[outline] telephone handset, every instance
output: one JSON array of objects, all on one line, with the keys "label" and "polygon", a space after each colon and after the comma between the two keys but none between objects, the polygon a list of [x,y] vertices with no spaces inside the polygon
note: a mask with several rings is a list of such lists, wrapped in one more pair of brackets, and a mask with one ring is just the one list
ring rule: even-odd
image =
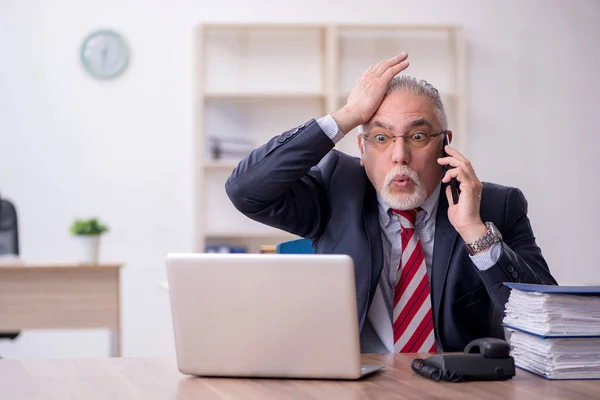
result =
[{"label": "telephone handset", "polygon": [[[455,178],[451,178],[450,182],[451,192],[454,205],[458,203],[458,201],[460,193],[459,184],[458,180]],[[449,145],[448,138],[447,134],[444,134],[443,139],[443,145],[442,149],[443,157],[447,157],[447,155],[445,151],[445,145]],[[444,174],[445,174],[447,170],[453,168],[452,166],[447,165],[444,169]]]},{"label": "telephone handset", "polygon": [[482,338],[471,341],[464,349],[464,353],[444,354],[435,355],[424,359],[414,359],[411,365],[414,372],[429,379],[437,381],[441,380],[454,382],[480,380],[502,380],[511,379],[515,374],[514,358],[510,356],[510,346],[505,340],[494,338]]}]

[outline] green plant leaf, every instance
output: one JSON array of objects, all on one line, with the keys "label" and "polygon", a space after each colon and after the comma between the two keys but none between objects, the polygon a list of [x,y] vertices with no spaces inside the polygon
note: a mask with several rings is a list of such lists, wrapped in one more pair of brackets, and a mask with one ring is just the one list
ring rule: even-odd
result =
[{"label": "green plant leaf", "polygon": [[99,222],[97,218],[81,219],[77,218],[73,223],[70,228],[70,232],[74,235],[101,235],[109,230],[108,226],[100,222]]}]

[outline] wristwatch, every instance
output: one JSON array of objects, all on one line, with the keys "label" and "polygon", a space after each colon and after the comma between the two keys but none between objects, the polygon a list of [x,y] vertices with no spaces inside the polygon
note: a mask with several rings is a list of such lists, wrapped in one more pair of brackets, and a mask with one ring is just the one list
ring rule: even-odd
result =
[{"label": "wristwatch", "polygon": [[473,242],[469,243],[465,243],[465,247],[468,253],[472,256],[491,247],[494,243],[502,241],[502,236],[496,226],[491,222],[486,222],[485,224],[488,229],[485,235],[477,240]]}]

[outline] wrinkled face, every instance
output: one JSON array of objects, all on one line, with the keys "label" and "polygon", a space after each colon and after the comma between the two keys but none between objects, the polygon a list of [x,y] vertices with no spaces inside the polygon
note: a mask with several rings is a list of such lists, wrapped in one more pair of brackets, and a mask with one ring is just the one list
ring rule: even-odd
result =
[{"label": "wrinkled face", "polygon": [[[437,163],[437,159],[442,156],[442,148],[443,134],[433,137],[427,136],[442,131],[430,100],[424,96],[398,91],[390,94],[385,98],[372,118],[365,126],[364,132],[366,139],[359,135],[358,139],[365,170],[370,180],[381,197],[390,207],[401,210],[413,209],[421,205],[431,194],[441,180],[443,167]],[[392,137],[403,134],[407,135],[406,139]],[[448,130],[448,139],[451,140],[452,134]]]}]

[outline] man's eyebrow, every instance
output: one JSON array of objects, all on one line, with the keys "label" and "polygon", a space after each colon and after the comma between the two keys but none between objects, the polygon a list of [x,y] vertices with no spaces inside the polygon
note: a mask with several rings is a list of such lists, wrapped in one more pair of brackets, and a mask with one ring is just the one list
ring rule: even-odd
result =
[{"label": "man's eyebrow", "polygon": [[419,118],[410,122],[406,125],[406,129],[410,129],[421,126],[426,126],[430,128],[431,129],[432,128],[432,124],[427,120],[423,118]]},{"label": "man's eyebrow", "polygon": [[380,121],[374,121],[373,120],[372,125],[378,127],[391,131],[393,131],[393,126],[382,122]]}]

